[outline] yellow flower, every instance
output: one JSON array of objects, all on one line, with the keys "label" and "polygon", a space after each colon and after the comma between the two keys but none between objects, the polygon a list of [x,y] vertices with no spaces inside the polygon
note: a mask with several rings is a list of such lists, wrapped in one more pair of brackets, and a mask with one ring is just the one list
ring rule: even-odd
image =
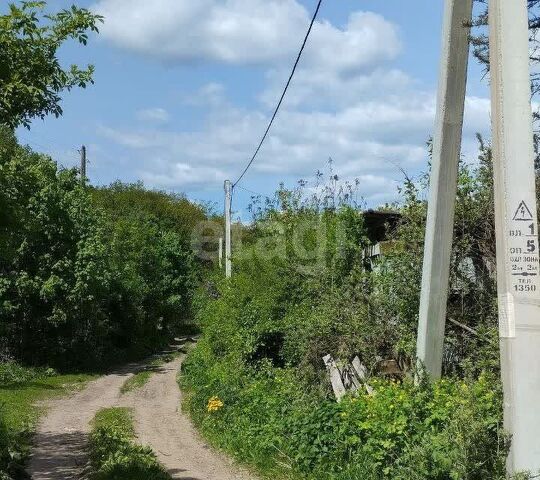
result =
[{"label": "yellow flower", "polygon": [[211,398],[208,402],[208,404],[207,408],[208,412],[215,412],[221,409],[224,405],[224,404],[217,396]]}]

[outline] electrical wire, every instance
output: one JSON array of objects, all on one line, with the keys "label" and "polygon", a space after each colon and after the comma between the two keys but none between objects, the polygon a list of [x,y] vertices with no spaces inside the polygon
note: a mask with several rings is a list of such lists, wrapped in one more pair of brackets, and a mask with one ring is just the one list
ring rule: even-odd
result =
[{"label": "electrical wire", "polygon": [[35,131],[22,130],[17,135],[17,137],[24,141],[26,140],[26,143],[33,143],[39,146],[44,146],[34,141],[35,140],[39,140],[42,142],[47,142],[47,144],[53,144],[60,145],[67,150],[72,148],[71,144],[68,148],[64,141],[65,140],[61,140],[50,135],[46,135],[40,134],[36,136]]},{"label": "electrical wire", "polygon": [[312,30],[322,4],[322,0],[319,0],[307,32],[296,60],[283,92],[271,119],[257,148],[251,159],[237,180],[232,185],[233,188],[241,181],[255,160],[265,141],[277,115],[282,104],[295,73]]},{"label": "electrical wire", "polygon": [[268,195],[260,193],[261,192],[256,192],[252,190],[250,190],[240,186],[236,187],[244,191],[257,196],[269,198]]}]

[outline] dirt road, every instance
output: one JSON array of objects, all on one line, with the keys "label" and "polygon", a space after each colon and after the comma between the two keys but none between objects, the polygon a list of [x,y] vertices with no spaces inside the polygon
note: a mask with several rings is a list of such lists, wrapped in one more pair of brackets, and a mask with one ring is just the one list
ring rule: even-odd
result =
[{"label": "dirt road", "polygon": [[206,446],[193,428],[189,420],[180,410],[181,393],[175,380],[183,358],[179,358],[159,368],[144,387],[125,395],[120,395],[120,388],[126,379],[139,369],[141,365],[130,365],[118,372],[101,378],[88,384],[84,390],[65,399],[55,400],[50,403],[48,413],[42,420],[39,426],[28,471],[34,480],[63,480],[84,478],[87,471],[88,459],[85,449],[90,429],[89,423],[101,408],[124,406],[133,408],[138,442],[151,447],[174,479],[195,480],[252,480],[251,476],[235,467],[230,460]]}]

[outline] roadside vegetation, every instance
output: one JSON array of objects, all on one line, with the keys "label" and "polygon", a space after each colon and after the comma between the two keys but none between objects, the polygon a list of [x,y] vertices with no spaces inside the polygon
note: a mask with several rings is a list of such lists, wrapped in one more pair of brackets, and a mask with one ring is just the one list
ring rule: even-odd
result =
[{"label": "roadside vegetation", "polygon": [[88,374],[60,375],[52,369],[40,368],[25,368],[13,362],[2,362],[0,366],[0,478],[26,478],[23,468],[29,449],[29,442],[37,420],[42,411],[39,402],[82,388],[93,376]]},{"label": "roadside vegetation", "polygon": [[[62,169],[50,158],[18,144],[13,133],[0,127],[0,195],[2,202],[0,217],[0,359],[0,369],[26,376],[26,372],[41,372],[50,367],[62,372],[99,371],[128,360],[144,358],[168,345],[173,338],[186,330],[193,331],[193,298],[199,283],[202,267],[191,250],[191,227],[206,216],[205,210],[182,197],[147,191],[142,185],[117,184],[99,189],[83,186],[75,169]],[[1,457],[5,467],[8,456],[23,458],[33,422],[27,423],[23,411],[7,412],[1,406],[5,402],[19,403],[11,387],[0,389],[0,419],[4,441],[0,442]],[[29,402],[46,396],[56,386],[40,381],[15,393],[27,396]],[[2,418],[10,414],[21,418],[23,423],[15,424]]]},{"label": "roadside vegetation", "polygon": [[62,168],[50,157],[18,143],[15,132],[18,127],[30,128],[33,120],[62,114],[62,95],[75,88],[85,88],[93,83],[94,66],[70,65],[66,69],[57,54],[67,42],[85,46],[98,31],[102,18],[83,8],[75,7],[50,13],[46,1],[9,3],[0,16],[0,205],[0,479],[25,478],[22,467],[27,456],[29,442],[40,409],[34,406],[37,401],[68,391],[92,377],[77,373],[101,371],[128,360],[144,358],[161,349],[183,330],[193,331],[193,297],[203,271],[191,249],[191,230],[207,216],[207,210],[181,196],[146,190],[143,185],[115,183],[108,187],[94,188],[81,179],[77,170]]},{"label": "roadside vegetation", "polygon": [[[340,185],[334,174],[315,195],[306,193],[304,181],[293,191],[280,190],[272,202],[254,198],[254,223],[246,230],[241,251],[234,251],[234,277],[226,282],[218,272],[213,282],[219,294],[210,294],[198,315],[204,334],[184,365],[181,382],[189,394],[185,406],[208,440],[270,477],[321,480],[402,480],[504,479],[509,440],[503,431],[496,303],[491,154],[489,147],[480,142],[481,155],[476,167],[461,165],[450,292],[443,381],[415,386],[413,380],[426,206],[423,195],[427,177],[404,181],[402,202],[384,207],[402,217],[395,227],[387,226],[385,254],[373,262],[363,254],[370,236],[361,207],[355,202],[357,185]],[[336,403],[322,358],[326,354],[347,362],[357,355],[368,369],[373,395],[362,390]],[[403,374],[387,376],[381,368],[381,360],[392,360],[402,367]]]},{"label": "roadside vegetation", "polygon": [[75,169],[62,169],[50,158],[18,145],[12,133],[0,131],[0,190],[3,196],[2,248],[0,252],[0,316],[1,352],[28,365],[48,365],[57,368],[96,368],[136,357],[140,358],[165,346],[191,319],[191,303],[198,276],[198,267],[191,249],[189,224],[178,220],[183,217],[192,222],[205,217],[204,210],[182,198],[147,191],[140,185],[113,184],[110,188],[90,189],[81,184]]},{"label": "roadside vegetation", "polygon": [[90,441],[90,455],[94,473],[92,477],[93,480],[167,480],[171,478],[159,463],[151,449],[136,444],[134,440],[135,436],[131,409],[126,408],[112,408],[102,410],[95,416]]}]

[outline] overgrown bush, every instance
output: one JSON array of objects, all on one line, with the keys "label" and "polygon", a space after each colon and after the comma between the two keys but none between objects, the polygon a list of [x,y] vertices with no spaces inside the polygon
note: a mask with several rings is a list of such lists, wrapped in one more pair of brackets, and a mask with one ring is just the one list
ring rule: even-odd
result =
[{"label": "overgrown bush", "polygon": [[80,374],[60,375],[50,368],[28,368],[11,361],[0,364],[0,479],[27,480],[29,475],[24,471],[30,454],[32,440],[39,417],[43,412],[43,402],[54,397],[72,392],[79,389],[88,381],[95,378],[91,375]]},{"label": "overgrown bush", "polygon": [[[502,427],[499,381],[484,375],[477,380],[446,379],[436,384],[416,387],[408,381],[403,384],[373,380],[374,395],[362,394],[347,398],[340,403],[322,397],[316,387],[306,385],[299,369],[274,367],[268,362],[260,363],[256,369],[247,367],[241,362],[218,360],[207,351],[208,346],[203,340],[184,367],[184,385],[193,393],[186,404],[196,423],[214,444],[231,452],[240,460],[253,465],[270,476],[294,473],[293,477],[317,480],[424,479],[504,479],[507,444]],[[217,397],[224,406],[217,409],[208,409],[208,402]]]},{"label": "overgrown bush", "polygon": [[82,185],[75,169],[60,169],[50,158],[18,145],[13,134],[5,129],[0,132],[0,330],[0,356],[14,358],[27,364],[91,368],[135,354],[144,354],[165,344],[191,317],[191,302],[197,279],[197,264],[191,251],[189,233],[192,225],[205,215],[204,210],[181,198],[144,190],[142,186],[125,186],[118,184],[95,191]]},{"label": "overgrown bush", "polygon": [[[356,310],[359,300],[366,301],[366,292],[357,293],[356,302],[351,284],[328,294],[314,300],[305,292],[306,286],[295,282],[286,264],[259,261],[250,269],[246,266],[228,283],[223,283],[220,298],[210,302],[200,313],[204,336],[183,366],[183,385],[191,394],[186,405],[196,422],[211,441],[268,474],[295,472],[295,478],[332,479],[462,479],[504,478],[504,459],[507,446],[503,432],[500,387],[496,375],[486,374],[477,379],[449,379],[437,384],[418,387],[407,381],[403,385],[371,379],[377,394],[351,398],[339,404],[332,399],[321,356],[331,352],[345,359],[358,352],[368,361],[383,351],[389,352],[395,336],[384,336],[384,325],[369,325],[366,320],[367,309]],[[216,396],[224,405],[210,412],[207,403]]]},{"label": "overgrown bush", "polygon": [[[0,395],[0,480],[10,480],[24,478],[21,474],[23,470],[22,466],[28,452],[28,447],[24,442],[28,437],[28,432],[25,427],[19,428],[14,428],[9,426],[6,420],[6,406],[3,399]],[[13,388],[25,384],[53,373],[51,370],[26,368],[19,365],[15,362],[11,361],[9,362],[0,362],[0,389],[5,388]]]},{"label": "overgrown bush", "polygon": [[8,473],[10,466],[10,448],[12,444],[12,439],[9,433],[4,421],[2,409],[0,407],[0,479],[5,480],[9,478]]},{"label": "overgrown bush", "polygon": [[[182,381],[189,395],[185,405],[208,439],[269,475],[322,480],[415,479],[419,480],[504,479],[508,440],[503,431],[496,314],[495,249],[491,155],[489,147],[481,142],[479,162],[474,166],[461,165],[460,171],[448,307],[444,367],[446,378],[439,383],[416,386],[407,378],[413,375],[426,212],[425,191],[427,176],[404,182],[402,202],[382,207],[384,211],[400,215],[400,220],[387,228],[384,256],[374,261],[364,255],[370,236],[356,198],[355,186],[340,188],[335,174],[319,194],[306,196],[302,184],[293,191],[279,190],[274,199],[254,199],[254,221],[247,229],[241,248],[233,252],[233,278],[224,281],[219,272],[213,282],[214,288],[197,315],[205,334],[185,363]],[[361,394],[335,403],[322,359],[326,353],[346,362],[358,355],[370,373],[374,395]],[[396,384],[377,373],[381,360],[396,360],[408,373]]]},{"label": "overgrown bush", "polygon": [[0,363],[0,387],[7,387],[25,383],[42,378],[52,376],[56,374],[55,370],[48,368],[30,368],[24,367],[12,361],[8,362],[4,362]]},{"label": "overgrown bush", "polygon": [[21,431],[14,431],[7,426],[4,416],[4,407],[0,402],[0,480],[22,480],[27,478],[24,467],[25,461],[27,460],[30,450],[29,446],[30,434],[27,430]]},{"label": "overgrown bush", "polygon": [[[446,373],[461,373],[467,366],[475,366],[478,373],[485,369],[496,371],[499,367],[497,301],[492,157],[490,147],[479,137],[480,152],[478,162],[473,166],[464,164],[460,166],[451,262],[448,306],[444,358],[444,369]],[[369,296],[373,314],[387,325],[388,331],[395,331],[394,356],[404,355],[411,358],[415,352],[421,281],[425,226],[427,207],[424,194],[428,186],[428,176],[424,175],[416,183],[407,178],[402,188],[403,202],[395,206],[403,216],[400,226],[389,235],[389,240],[399,246],[384,255],[372,277],[373,293]],[[462,326],[475,330],[475,336]]]}]

